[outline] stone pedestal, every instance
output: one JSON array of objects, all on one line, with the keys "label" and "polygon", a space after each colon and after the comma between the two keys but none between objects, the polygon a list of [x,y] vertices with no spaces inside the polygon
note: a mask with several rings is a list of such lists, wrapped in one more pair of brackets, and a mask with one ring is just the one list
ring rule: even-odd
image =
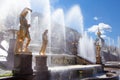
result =
[{"label": "stone pedestal", "polygon": [[101,58],[102,57],[98,56],[96,58],[96,64],[102,64]]},{"label": "stone pedestal", "polygon": [[[16,76],[29,76],[33,74],[32,65],[32,57],[31,52],[28,52],[24,53],[26,52],[22,53],[24,52],[14,55],[14,64],[13,75]],[[31,79],[30,78],[30,80],[31,80]]]},{"label": "stone pedestal", "polygon": [[36,64],[35,68],[36,70],[36,74],[35,72],[36,78],[34,79],[39,80],[49,80],[50,75],[49,77],[50,74],[48,70],[47,63],[47,56],[36,56]]}]

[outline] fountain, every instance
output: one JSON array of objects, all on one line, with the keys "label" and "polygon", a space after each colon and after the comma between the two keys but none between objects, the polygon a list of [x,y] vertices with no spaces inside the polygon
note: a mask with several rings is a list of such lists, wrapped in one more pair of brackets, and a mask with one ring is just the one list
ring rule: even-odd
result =
[{"label": "fountain", "polygon": [[85,59],[86,59],[91,62],[93,63],[97,62],[96,61],[95,55],[96,56],[95,52],[95,48],[93,39],[90,37],[88,37],[87,33],[84,33],[82,36],[82,38],[80,38],[78,48],[78,52],[79,54],[78,55],[84,58]]},{"label": "fountain", "polygon": [[55,10],[52,14],[52,21],[51,30],[52,34],[51,32],[51,38],[52,42],[51,43],[52,51],[50,52],[57,54],[64,54],[66,50],[66,39],[65,28],[64,13],[62,9],[59,9]]},{"label": "fountain", "polygon": [[66,26],[72,27],[73,28],[80,32],[82,34],[84,31],[84,27],[83,23],[84,25],[83,21],[83,17],[82,12],[79,6],[80,5],[75,5],[71,7],[69,11],[68,11],[66,15],[66,20],[65,18],[66,22]]},{"label": "fountain", "polygon": [[[32,51],[34,52],[38,52],[39,49],[41,45],[41,37],[40,33],[41,35],[45,29],[48,29],[49,40],[48,44],[47,53],[52,54],[50,53],[55,54],[64,54],[69,51],[66,51],[66,33],[67,33],[65,28],[65,24],[66,24],[70,24],[72,21],[73,16],[72,18],[71,16],[71,20],[68,21],[69,18],[73,13],[75,11],[79,13],[74,15],[77,15],[81,19],[75,21],[77,21],[78,21],[77,23],[78,25],[80,21],[80,24],[79,26],[82,27],[81,30],[82,33],[83,31],[83,25],[81,25],[81,23],[83,24],[83,21],[81,21],[82,17],[81,16],[81,11],[79,10],[79,6],[74,6],[73,9],[72,7],[68,13],[69,15],[67,17],[66,23],[65,22],[64,12],[63,9],[57,9],[52,13],[50,9],[51,7],[49,0],[41,1],[39,1],[35,3],[31,1],[31,4],[29,0],[27,2],[26,0],[24,4],[23,5],[21,1],[19,1],[19,4],[15,1],[14,0],[8,3],[6,2],[4,3],[9,4],[5,11],[2,12],[8,11],[7,10],[8,8],[10,11],[11,13],[7,12],[9,13],[5,15],[4,13],[3,18],[0,19],[1,23],[2,22],[4,23],[0,25],[6,26],[5,27],[7,30],[7,28],[12,29],[16,29],[18,30],[19,23],[19,19],[18,21],[20,11],[25,7],[31,7],[29,6],[34,7],[32,6],[37,7],[41,8],[38,11],[35,7],[35,10],[33,14],[32,12],[31,18],[30,20],[30,15],[27,16],[28,19],[31,24],[32,27],[30,29],[31,41],[30,48],[31,46],[33,50],[35,48],[32,47],[34,47],[38,50],[34,50]],[[13,9],[11,8],[9,9],[9,6],[14,7]],[[16,9],[15,7],[19,7],[17,6],[20,5],[19,8]],[[9,21],[12,19],[14,21]],[[71,26],[73,25],[69,25],[67,26]],[[60,43],[62,42],[63,44]],[[4,5],[3,7],[5,7]],[[59,22],[58,20],[59,18]],[[74,18],[74,22],[75,20]],[[38,12],[35,12],[36,11]]]},{"label": "fountain", "polygon": [[[41,1],[37,0],[36,2],[32,1],[30,2],[34,4],[31,5],[31,7],[35,8],[35,12],[34,10],[35,13],[32,14],[31,21],[31,26],[32,26],[30,30],[31,34],[31,37],[32,41],[31,46],[34,45],[38,47],[39,47],[40,50],[41,41],[42,41],[40,33],[41,35],[45,29],[48,29],[49,40],[48,45],[48,50],[47,48],[48,53],[51,53],[51,47],[50,49],[51,45],[51,13],[50,9],[51,5],[50,7],[50,1],[48,0],[43,0]],[[39,11],[38,9],[39,6]],[[36,52],[35,50],[34,52]],[[35,39],[37,40],[34,40]],[[38,45],[35,45],[36,44]]]},{"label": "fountain", "polygon": [[[0,24],[3,30],[12,29],[17,29],[18,31],[19,23],[19,19],[18,21],[19,15],[19,14],[25,6],[26,7],[33,8],[33,12],[32,14],[27,16],[28,21],[31,25],[30,31],[31,39],[32,40],[29,47],[32,52],[33,57],[32,68],[34,72],[38,71],[38,75],[39,75],[40,69],[45,68],[40,66],[40,64],[44,64],[44,65],[46,68],[46,70],[50,70],[51,72],[50,71],[51,80],[57,79],[67,80],[65,79],[74,80],[74,79],[78,80],[84,77],[89,77],[102,71],[102,67],[99,65],[80,65],[76,63],[76,56],[78,56],[85,60],[95,63],[96,61],[95,57],[94,42],[92,38],[88,37],[87,33],[85,31],[84,33],[83,20],[82,13],[80,8],[78,5],[72,6],[70,10],[65,14],[63,9],[61,8],[55,9],[53,13],[51,10],[50,0],[36,0],[36,2],[32,0],[27,0],[23,3],[22,1],[18,0],[20,2],[19,3],[15,0],[13,0],[10,2],[7,0],[3,3],[6,3],[8,6],[2,5],[2,7],[0,10],[1,12],[2,10],[2,18],[0,18]],[[41,35],[47,28],[48,30],[48,45],[46,50],[47,58],[45,56],[45,60],[48,59],[47,63],[46,65],[46,61],[42,61],[41,59],[39,63],[40,56],[37,59],[34,57],[39,54],[39,52],[42,42],[42,35]],[[33,69],[35,68],[35,59],[36,59],[37,63],[36,65],[39,65],[37,69]],[[29,61],[30,62],[26,65],[31,67],[31,61]],[[19,60],[26,59],[23,57],[20,58],[18,55]],[[77,29],[78,30],[72,29],[70,28],[73,27]],[[27,63],[27,60],[26,60],[24,64]],[[3,9],[5,6],[5,12]],[[32,72],[30,72],[30,75],[32,75]],[[78,48],[78,55],[77,52],[77,48]],[[25,75],[28,74],[27,71]],[[79,42],[78,44],[78,40],[79,38]],[[7,12],[6,13],[6,14],[3,13]],[[79,45],[79,48],[77,46]],[[9,10],[8,12],[6,11]],[[11,44],[9,47],[10,48]],[[25,67],[27,66],[22,66]],[[30,59],[31,60],[31,56]],[[48,69],[47,67],[48,65]]]},{"label": "fountain", "polygon": [[[31,9],[34,5],[35,11],[33,10],[34,13],[31,14],[31,19],[29,14],[27,17],[28,19],[31,24],[32,27],[30,29],[31,41],[30,48],[33,52],[33,56],[35,51],[36,53],[40,49],[41,43],[41,35],[45,29],[48,29],[49,33],[48,31],[49,40],[47,50],[47,54],[57,54],[52,58],[51,56],[51,58],[57,62],[54,63],[59,62],[54,59],[57,59],[60,55],[63,60],[63,63],[61,64],[65,65],[66,63],[69,64],[75,64],[75,57],[74,55],[70,56],[71,55],[65,55],[67,54],[65,53],[70,54],[72,53],[66,50],[66,36],[68,32],[66,32],[66,29],[70,29],[68,28],[66,28],[65,25],[70,26],[76,25],[73,27],[77,27],[75,28],[80,29],[80,32],[83,33],[83,19],[81,11],[79,6],[77,5],[76,5],[72,7],[71,8],[66,15],[68,16],[66,18],[63,9],[58,8],[52,13],[50,8],[51,8],[50,2],[51,1],[47,0],[38,1],[35,3],[31,1],[31,4],[29,0],[24,2],[24,5],[20,0],[18,5],[17,1],[12,0],[11,2],[6,1],[6,2],[3,3],[10,4],[6,7],[5,11],[2,11],[3,13],[8,10],[9,9],[9,10],[6,15],[5,13],[3,16],[4,17],[0,19],[0,21],[4,23],[5,24],[0,24],[5,26],[5,28],[6,30],[9,26],[9,29],[11,29],[13,28],[18,30],[19,23],[18,18],[19,18],[19,14],[25,6],[26,7],[31,7]],[[71,43],[75,41],[77,37],[73,37],[76,35],[73,33],[72,34],[74,35],[70,36],[75,38],[71,41],[70,41]],[[35,48],[34,47],[39,49],[32,50]],[[41,10],[38,10],[38,6],[39,8]],[[68,61],[69,62],[64,62],[64,61]],[[6,6],[2,6],[3,8]],[[11,19],[14,21],[10,21]],[[57,57],[58,53],[59,55],[58,57]],[[9,25],[8,20],[10,23]],[[10,9],[9,6],[11,6]],[[36,6],[37,8],[37,9],[35,8]],[[73,23],[73,24],[70,23],[74,22]],[[51,59],[49,60],[50,62],[51,60]],[[72,62],[69,61],[73,60],[72,61]],[[75,17],[73,16],[76,15]],[[72,33],[72,31],[70,28],[71,31]],[[8,13],[10,12],[12,13]],[[54,58],[55,56],[56,58]],[[14,8],[11,8],[12,7]],[[38,12],[35,12],[36,11]],[[31,48],[32,46],[32,49]],[[67,53],[68,52],[70,53]]]}]

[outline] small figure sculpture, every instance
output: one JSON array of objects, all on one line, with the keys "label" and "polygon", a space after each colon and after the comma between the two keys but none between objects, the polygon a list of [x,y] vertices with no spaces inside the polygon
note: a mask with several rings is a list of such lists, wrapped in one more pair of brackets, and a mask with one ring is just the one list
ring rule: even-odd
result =
[{"label": "small figure sculpture", "polygon": [[40,55],[45,55],[45,53],[48,41],[48,35],[47,37],[48,30],[44,30],[46,31],[42,34],[42,46],[40,51]]},{"label": "small figure sculpture", "polygon": [[[20,28],[18,32],[17,33],[16,47],[15,51],[17,52],[15,53],[19,52],[23,52],[21,51],[26,52],[28,51],[28,46],[31,40],[30,36],[29,31],[30,24],[28,24],[26,17],[28,13],[28,11],[31,11],[32,13],[32,10],[28,8],[26,8],[21,12],[20,17]],[[24,42],[27,37],[27,41],[25,47],[23,47]]]},{"label": "small figure sculpture", "polygon": [[98,27],[97,37],[98,35],[98,37],[95,42],[96,50],[96,62],[97,64],[101,64],[102,63],[101,58],[101,50],[103,46],[104,48],[104,41],[101,37],[101,33]]}]

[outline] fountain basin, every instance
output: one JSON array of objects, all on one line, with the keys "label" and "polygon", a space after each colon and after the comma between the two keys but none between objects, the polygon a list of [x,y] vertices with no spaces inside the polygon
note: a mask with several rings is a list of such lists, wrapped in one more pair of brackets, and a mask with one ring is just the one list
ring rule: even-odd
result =
[{"label": "fountain basin", "polygon": [[100,65],[72,65],[68,66],[64,66],[54,67],[49,67],[49,70],[52,72],[50,73],[51,77],[50,80],[81,80],[79,79],[90,77],[96,74],[98,74],[98,73],[103,71],[102,66]]},{"label": "fountain basin", "polygon": [[81,79],[84,80],[119,80],[119,78],[117,74],[115,73],[105,73],[107,74],[104,73],[102,74],[98,74],[94,77]]}]

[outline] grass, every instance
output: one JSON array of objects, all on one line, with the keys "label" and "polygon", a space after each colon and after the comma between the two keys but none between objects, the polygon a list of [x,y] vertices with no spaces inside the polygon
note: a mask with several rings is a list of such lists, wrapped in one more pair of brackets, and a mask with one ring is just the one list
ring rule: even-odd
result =
[{"label": "grass", "polygon": [[9,77],[13,75],[11,72],[6,72],[8,73],[0,74],[0,77]]}]

